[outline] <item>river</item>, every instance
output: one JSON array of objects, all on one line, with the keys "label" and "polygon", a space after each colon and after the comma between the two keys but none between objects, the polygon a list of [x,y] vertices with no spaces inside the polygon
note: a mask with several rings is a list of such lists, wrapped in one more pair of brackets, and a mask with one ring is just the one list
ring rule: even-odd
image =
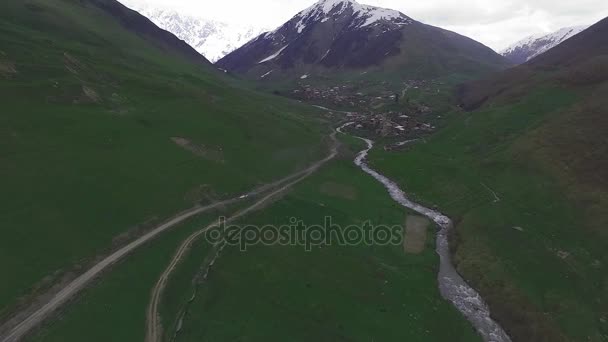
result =
[{"label": "river", "polygon": [[[366,157],[375,144],[372,140],[356,137],[366,142],[367,148],[361,151],[354,160],[355,164],[368,174],[384,185],[393,200],[403,206],[429,218],[437,224],[438,228],[436,247],[436,251],[440,258],[440,266],[438,276],[438,284],[441,295],[455,306],[458,310],[473,326],[486,342],[511,342],[510,338],[501,326],[491,318],[490,309],[478,292],[469,285],[458,273],[452,263],[449,247],[448,233],[454,227],[451,219],[439,212],[425,207],[408,199],[404,191],[394,182],[385,176],[371,168],[366,162]],[[344,135],[343,128],[353,124],[351,121],[336,130]]]}]

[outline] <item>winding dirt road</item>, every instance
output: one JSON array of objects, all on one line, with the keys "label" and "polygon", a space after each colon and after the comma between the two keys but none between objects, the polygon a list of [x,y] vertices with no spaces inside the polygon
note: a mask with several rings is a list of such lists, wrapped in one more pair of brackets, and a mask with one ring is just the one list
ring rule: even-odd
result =
[{"label": "winding dirt road", "polygon": [[151,240],[170,228],[194,216],[221,206],[237,202],[240,198],[235,198],[211,204],[207,206],[194,208],[179,215],[154,229],[141,237],[118,250],[95,265],[83,274],[78,277],[56,294],[45,304],[10,330],[6,335],[1,338],[1,342],[12,342],[17,341],[46,318],[78,292],[84,288],[87,284],[110,266],[118,261],[142,245]]},{"label": "winding dirt road", "polygon": [[[218,223],[213,223],[208,226],[192,234],[181,244],[170,263],[160,277],[152,291],[151,298],[146,315],[146,342],[161,342],[163,337],[162,332],[162,325],[158,309],[164,290],[171,275],[175,268],[183,259],[188,253],[192,245],[199,237],[212,228],[217,227]],[[330,154],[325,158],[317,162],[308,168],[280,181],[282,185],[248,207],[227,218],[225,223],[229,223],[258,209],[274,197],[280,194],[311,175],[326,163],[334,158],[338,153],[338,142],[335,131],[330,136],[333,143]]]},{"label": "winding dirt road", "polygon": [[[104,271],[142,245],[148,242],[167,230],[196,215],[209,211],[218,207],[236,203],[264,193],[275,187],[281,187],[232,217],[232,220],[244,215],[260,206],[274,196],[290,187],[315,171],[324,164],[336,156],[338,143],[334,132],[330,136],[332,143],[330,155],[316,162],[306,169],[297,172],[275,182],[267,184],[241,196],[204,206],[199,206],[184,212],[155,228],[151,231],[108,256],[71,282],[48,301],[13,327],[7,328],[8,332],[0,337],[1,342],[14,342],[18,341],[34,328],[38,326],[53,313]],[[194,241],[198,235],[184,242]],[[288,182],[288,184],[280,186]]]}]

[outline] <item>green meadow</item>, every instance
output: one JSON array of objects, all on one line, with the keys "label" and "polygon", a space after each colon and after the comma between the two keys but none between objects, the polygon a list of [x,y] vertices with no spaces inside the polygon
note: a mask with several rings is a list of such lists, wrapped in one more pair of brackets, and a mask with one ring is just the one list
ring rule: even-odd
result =
[{"label": "green meadow", "polygon": [[423,143],[401,152],[388,152],[377,150],[371,155],[373,165],[401,184],[411,197],[430,206],[436,206],[454,218],[457,224],[452,245],[458,270],[478,289],[491,306],[493,314],[515,340],[554,341],[602,341],[608,331],[605,313],[607,294],[606,250],[605,233],[596,227],[606,220],[606,211],[595,207],[606,202],[606,188],[597,187],[590,193],[586,176],[576,169],[577,163],[564,166],[563,161],[578,160],[601,153],[602,146],[589,142],[603,139],[598,135],[579,139],[581,131],[589,134],[598,133],[591,122],[579,126],[579,133],[570,126],[581,114],[580,107],[597,101],[588,99],[584,88],[578,91],[557,87],[546,87],[531,93],[519,101],[488,106],[472,113],[454,113],[446,127]]},{"label": "green meadow", "polygon": [[[434,251],[434,231],[429,231],[424,250],[421,254],[406,254],[402,245],[388,246],[359,244],[350,246],[320,244],[307,253],[304,246],[255,245],[242,252],[237,246],[227,246],[222,255],[215,263],[206,281],[198,285],[196,298],[189,306],[176,341],[233,340],[247,336],[248,340],[334,341],[339,340],[369,341],[424,340],[479,341],[478,337],[472,327],[451,305],[440,297],[436,282],[438,258]],[[383,186],[357,168],[352,162],[353,155],[334,162],[306,180],[278,202],[241,220],[240,225],[289,225],[293,217],[309,225],[322,225],[325,217],[330,216],[334,224],[342,226],[361,225],[368,220],[375,224],[404,226],[407,212],[390,198]]]}]

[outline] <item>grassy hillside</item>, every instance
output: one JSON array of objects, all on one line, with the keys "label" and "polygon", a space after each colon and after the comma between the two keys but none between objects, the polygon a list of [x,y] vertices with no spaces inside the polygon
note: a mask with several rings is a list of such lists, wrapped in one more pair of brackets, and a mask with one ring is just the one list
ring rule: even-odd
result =
[{"label": "grassy hillside", "polygon": [[20,303],[89,263],[95,256],[127,240],[153,224],[201,201],[205,202],[234,195],[298,169],[325,152],[321,124],[305,116],[306,110],[282,99],[253,93],[235,86],[188,46],[112,0],[7,0],[0,4],[0,87],[2,109],[0,116],[0,186],[4,193],[0,218],[0,268],[6,276],[0,285],[0,317],[5,316]]},{"label": "grassy hillside", "polygon": [[605,341],[608,336],[608,258],[605,252],[608,247],[608,236],[605,228],[608,221],[608,161],[607,140],[608,79],[605,46],[592,45],[608,36],[605,21],[588,33],[575,37],[546,56],[487,80],[469,85],[463,89],[463,103],[470,107],[481,107],[475,112],[454,114],[444,130],[405,153],[377,151],[372,156],[375,165],[403,184],[412,196],[430,205],[436,205],[457,220],[454,254],[458,269],[478,289],[489,303],[495,315],[516,341]]}]

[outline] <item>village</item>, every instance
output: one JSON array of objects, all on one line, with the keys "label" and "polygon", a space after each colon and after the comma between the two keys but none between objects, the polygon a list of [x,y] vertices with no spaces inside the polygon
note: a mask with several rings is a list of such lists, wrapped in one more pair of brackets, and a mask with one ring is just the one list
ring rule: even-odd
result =
[{"label": "village", "polygon": [[413,90],[428,93],[440,92],[439,87],[445,83],[434,80],[407,80],[397,85],[389,85],[386,81],[380,85],[381,90],[375,89],[371,90],[365,81],[359,84],[347,83],[342,85],[322,86],[316,86],[308,83],[300,82],[297,88],[291,91],[290,97],[310,103],[320,103],[330,105],[337,108],[357,108],[376,109],[393,104],[398,104],[405,105],[409,104],[408,92]]},{"label": "village", "polygon": [[407,97],[408,90],[415,89],[421,89],[425,91],[431,91],[429,84],[431,82],[416,80],[404,81],[402,92],[397,93],[389,90],[377,91],[372,94],[367,94],[358,87],[351,84],[336,86],[315,87],[309,84],[301,84],[299,88],[292,91],[291,96],[304,102],[317,104],[319,108],[327,110],[328,118],[336,119],[343,117],[353,122],[352,128],[357,135],[364,137],[379,137],[390,142],[386,149],[404,146],[406,142],[425,137],[436,129],[435,122],[442,117],[433,114],[432,109],[423,104],[412,102]]},{"label": "village", "polygon": [[[401,112],[388,111],[379,113],[361,112],[350,112],[346,113],[342,112],[338,113],[341,117],[345,115],[347,120],[354,123],[350,128],[351,132],[355,135],[376,140],[381,139],[385,145],[384,150],[400,149],[412,142],[424,138],[432,133],[436,128],[433,124],[424,121],[420,115],[408,115]],[[329,111],[331,116],[336,114]]]}]

